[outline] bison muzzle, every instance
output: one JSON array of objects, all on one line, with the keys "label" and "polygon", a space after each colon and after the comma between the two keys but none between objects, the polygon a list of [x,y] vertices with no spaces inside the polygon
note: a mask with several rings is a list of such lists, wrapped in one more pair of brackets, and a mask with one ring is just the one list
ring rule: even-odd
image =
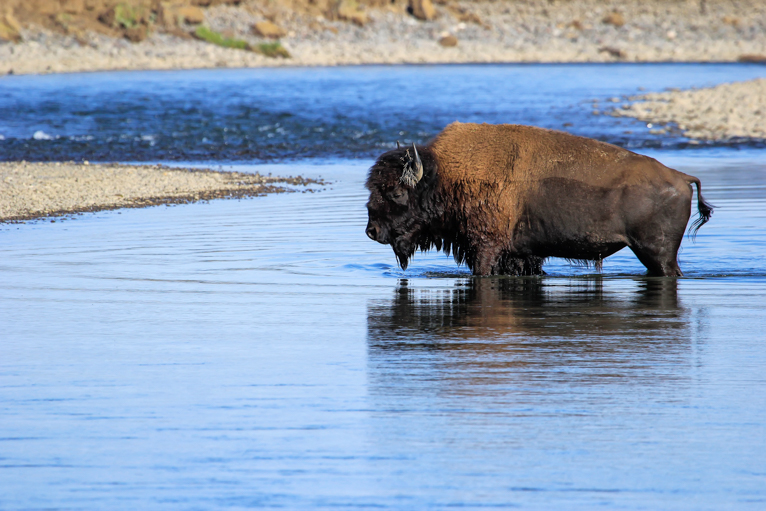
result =
[{"label": "bison muzzle", "polygon": [[691,213],[692,185],[696,185],[699,217],[689,229],[692,236],[710,218],[713,208],[702,198],[700,180],[667,167],[655,160],[609,144],[556,131],[526,126],[452,123],[425,146],[399,147],[380,156],[369,172],[366,185],[369,191],[367,235],[374,240],[391,246],[403,270],[417,249],[427,250],[433,247],[453,256],[458,264],[465,263],[475,275],[541,275],[545,258],[557,257],[594,264],[599,270],[603,259],[628,246],[652,275],[682,276],[676,257]]}]

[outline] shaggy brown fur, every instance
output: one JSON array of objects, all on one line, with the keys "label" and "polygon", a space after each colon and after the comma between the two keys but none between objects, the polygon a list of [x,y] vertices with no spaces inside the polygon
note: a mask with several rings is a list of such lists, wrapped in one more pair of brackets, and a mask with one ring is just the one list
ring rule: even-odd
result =
[{"label": "shaggy brown fur", "polygon": [[699,218],[693,226],[695,231],[710,218],[713,209],[701,198],[699,180],[669,168],[654,160],[606,143],[549,130],[525,126],[452,123],[429,144],[418,148],[424,170],[422,179],[413,187],[401,182],[406,147],[383,154],[372,168],[366,185],[370,191],[368,237],[392,247],[403,269],[417,248],[424,250],[435,247],[452,253],[458,263],[464,262],[478,275],[502,274],[523,275],[542,274],[542,263],[549,256],[596,263],[628,245],[651,273],[659,275],[681,275],[676,256],[690,215],[692,184],[697,184]]}]

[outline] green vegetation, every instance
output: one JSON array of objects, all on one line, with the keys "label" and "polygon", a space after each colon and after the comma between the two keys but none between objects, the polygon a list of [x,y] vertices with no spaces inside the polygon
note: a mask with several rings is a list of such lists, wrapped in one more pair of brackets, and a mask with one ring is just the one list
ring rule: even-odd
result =
[{"label": "green vegetation", "polygon": [[271,43],[263,43],[256,46],[253,51],[260,53],[268,57],[275,58],[281,57],[282,58],[291,58],[290,53],[283,47],[279,41]]},{"label": "green vegetation", "polygon": [[248,50],[273,58],[291,58],[290,53],[283,47],[279,41],[268,43],[262,43],[252,47],[248,42],[243,40],[225,37],[221,34],[203,26],[198,26],[194,33],[198,39],[227,48]]},{"label": "green vegetation", "polygon": [[143,13],[142,13],[140,8],[134,8],[124,3],[120,3],[114,7],[114,25],[123,27],[123,28],[128,29],[136,27],[139,23]]},{"label": "green vegetation", "polygon": [[217,32],[213,31],[208,28],[203,26],[198,26],[194,33],[195,36],[200,39],[223,47],[246,50],[251,50],[250,46],[246,41],[237,39],[227,38]]}]

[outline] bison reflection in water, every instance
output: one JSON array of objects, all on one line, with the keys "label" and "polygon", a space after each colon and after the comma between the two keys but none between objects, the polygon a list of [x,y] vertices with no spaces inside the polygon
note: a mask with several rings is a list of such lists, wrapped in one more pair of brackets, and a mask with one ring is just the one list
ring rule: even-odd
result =
[{"label": "bison reflection in water", "polygon": [[371,301],[368,306],[368,351],[373,377],[382,380],[404,377],[412,381],[449,381],[456,391],[513,381],[604,382],[653,382],[683,377],[688,374],[693,331],[690,312],[680,304],[677,295],[677,280],[649,278],[631,282],[604,283],[602,278],[579,280],[500,279],[459,279],[453,288],[410,287],[404,279],[391,299]]},{"label": "bison reflection in water", "polygon": [[452,123],[426,146],[401,148],[382,154],[371,169],[366,183],[369,190],[367,235],[374,240],[391,246],[403,270],[418,248],[451,251],[458,264],[466,263],[475,275],[540,275],[545,258],[557,257],[594,263],[599,269],[602,259],[628,246],[653,276],[682,276],[676,257],[691,213],[692,185],[696,185],[699,217],[689,230],[694,234],[710,217],[713,208],[702,199],[700,180],[664,166],[655,160],[609,144],[564,133],[526,126]]}]

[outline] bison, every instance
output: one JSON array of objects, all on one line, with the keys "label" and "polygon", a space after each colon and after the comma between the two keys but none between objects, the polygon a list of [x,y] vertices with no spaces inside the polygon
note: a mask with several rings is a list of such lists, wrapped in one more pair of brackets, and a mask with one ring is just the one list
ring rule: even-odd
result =
[{"label": "bison", "polygon": [[654,159],[602,142],[548,129],[518,125],[496,125],[453,122],[425,146],[400,147],[382,154],[371,168],[365,187],[369,190],[367,236],[373,240],[391,245],[402,270],[417,250],[437,249],[452,254],[458,264],[465,263],[475,275],[542,275],[545,258],[558,257],[594,265],[600,271],[603,259],[628,246],[653,276],[682,276],[676,257],[691,213],[692,184],[696,185],[698,217],[688,229],[691,236],[709,219],[714,209],[703,199],[699,179],[666,167]]}]

